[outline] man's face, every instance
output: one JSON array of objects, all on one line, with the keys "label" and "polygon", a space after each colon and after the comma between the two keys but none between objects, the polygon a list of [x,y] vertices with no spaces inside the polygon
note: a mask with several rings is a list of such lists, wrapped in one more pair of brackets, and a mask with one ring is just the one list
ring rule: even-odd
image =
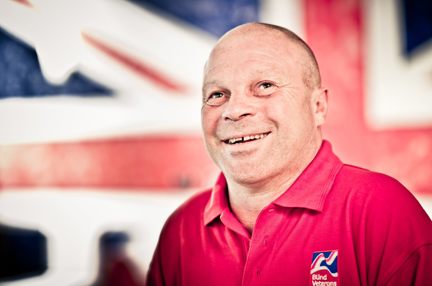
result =
[{"label": "man's face", "polygon": [[212,53],[205,69],[203,91],[202,124],[206,145],[211,156],[224,173],[228,180],[233,180],[238,183],[250,185],[264,183],[275,178],[292,175],[303,162],[305,155],[309,153],[311,144],[321,140],[311,97],[313,91],[304,85],[303,74],[304,54],[299,47],[288,40],[284,35],[277,31],[258,31],[253,34],[234,33],[222,40]]}]

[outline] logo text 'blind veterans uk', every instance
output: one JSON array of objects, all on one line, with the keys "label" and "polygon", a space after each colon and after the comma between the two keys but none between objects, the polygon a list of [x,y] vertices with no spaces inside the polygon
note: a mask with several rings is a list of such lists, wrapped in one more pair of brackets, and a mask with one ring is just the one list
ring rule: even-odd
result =
[{"label": "logo text 'blind veterans uk'", "polygon": [[312,257],[311,272],[310,270],[311,278],[311,285],[316,286],[334,286],[338,285],[338,270],[337,266],[338,256],[338,250],[331,250],[329,251],[322,251],[314,252]]}]

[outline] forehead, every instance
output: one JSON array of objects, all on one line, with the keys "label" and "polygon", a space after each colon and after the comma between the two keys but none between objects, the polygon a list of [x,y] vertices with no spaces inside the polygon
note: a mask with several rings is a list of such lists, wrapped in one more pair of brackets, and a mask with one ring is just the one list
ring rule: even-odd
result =
[{"label": "forehead", "polygon": [[241,29],[228,34],[221,39],[215,47],[212,52],[209,59],[210,62],[222,59],[230,56],[241,59],[242,58],[254,56],[268,56],[270,57],[278,55],[283,55],[288,56],[296,51],[296,46],[286,35],[281,32],[276,30],[265,29],[248,30],[244,31]]},{"label": "forehead", "polygon": [[298,46],[288,39],[286,35],[279,31],[267,30],[260,29],[251,31],[237,31],[222,38],[213,50],[206,65],[205,72],[205,81],[212,81],[214,77],[227,76],[227,73],[234,73],[236,77],[249,73],[257,74],[264,73],[280,73],[295,69],[302,55]]}]

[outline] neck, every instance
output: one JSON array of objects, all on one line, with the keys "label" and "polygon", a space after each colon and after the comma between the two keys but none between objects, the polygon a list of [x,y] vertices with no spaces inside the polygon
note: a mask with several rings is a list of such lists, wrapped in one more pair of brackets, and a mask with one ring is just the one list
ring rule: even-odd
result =
[{"label": "neck", "polygon": [[233,212],[239,220],[251,234],[252,232],[257,218],[260,212],[289,188],[301,172],[294,176],[286,178],[284,182],[278,185],[272,184],[260,187],[261,188],[246,186],[228,181],[229,199],[230,205]]},{"label": "neck", "polygon": [[226,177],[228,186],[229,201],[232,211],[249,232],[252,233],[254,227],[259,213],[287,190],[301,174],[307,166],[313,159],[318,151],[320,146],[320,143],[316,148],[312,148],[307,156],[304,156],[305,159],[299,162],[288,172],[282,173],[265,179],[264,182],[257,182],[246,184],[241,182],[237,182],[228,176]]}]

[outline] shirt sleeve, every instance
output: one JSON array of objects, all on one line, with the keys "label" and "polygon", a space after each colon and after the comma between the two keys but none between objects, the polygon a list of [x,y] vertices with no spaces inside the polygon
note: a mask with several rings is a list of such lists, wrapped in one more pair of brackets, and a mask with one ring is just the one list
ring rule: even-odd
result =
[{"label": "shirt sleeve", "polygon": [[387,176],[376,174],[367,186],[361,190],[366,193],[359,209],[361,214],[360,218],[365,222],[359,227],[360,247],[365,259],[361,262],[364,266],[368,285],[432,285],[427,279],[428,271],[430,277],[432,266],[432,221],[412,194],[396,180]]},{"label": "shirt sleeve", "polygon": [[147,274],[146,283],[147,286],[158,286],[167,285],[164,281],[162,265],[160,250],[160,245],[159,243],[155,251],[149,270]]},{"label": "shirt sleeve", "polygon": [[432,244],[427,244],[416,249],[396,270],[389,278],[389,279],[385,285],[414,285],[418,286],[427,285],[431,285],[430,273],[432,269]]},{"label": "shirt sleeve", "polygon": [[158,243],[156,248],[147,274],[146,283],[147,286],[177,285],[180,285],[179,280],[178,271],[180,255],[179,240],[179,219],[178,211],[176,211],[168,218],[161,232]]}]

